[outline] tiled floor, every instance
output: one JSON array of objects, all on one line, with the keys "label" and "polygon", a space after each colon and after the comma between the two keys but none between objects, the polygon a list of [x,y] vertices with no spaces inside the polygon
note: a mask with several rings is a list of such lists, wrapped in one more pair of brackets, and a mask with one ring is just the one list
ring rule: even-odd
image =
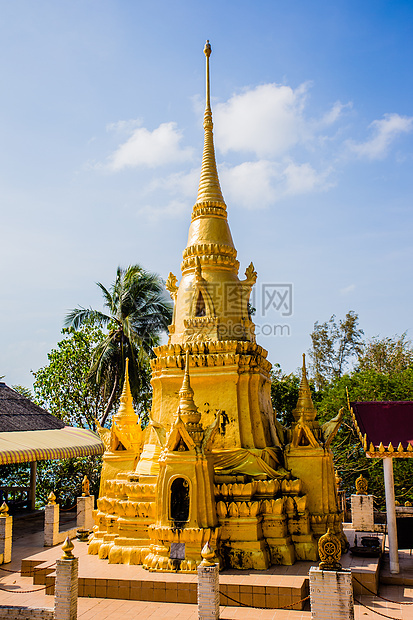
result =
[{"label": "tiled floor", "polygon": [[[78,620],[147,620],[169,619],[194,620],[198,618],[197,605],[188,604],[81,597],[78,603]],[[34,586],[31,577],[21,577],[19,572],[21,559],[38,552],[42,547],[42,533],[31,533],[29,527],[17,532],[13,545],[13,559],[10,564],[0,566],[0,605],[24,605],[32,607],[53,607],[54,601],[53,596],[44,595],[44,589]],[[413,587],[409,586],[395,585],[380,585],[380,595],[396,602],[388,602],[373,596],[356,596],[355,613],[355,620],[379,620],[383,615],[398,620],[413,620]],[[308,611],[298,611],[248,608],[244,607],[221,607],[220,617],[225,620],[310,620],[312,614]],[[307,573],[309,563],[301,563],[294,567],[274,567],[267,573],[249,575],[244,577],[250,586],[253,581],[258,586],[265,586],[271,578],[271,574],[283,573],[282,578],[287,582]],[[401,552],[401,570],[409,575],[413,573],[413,556]],[[220,582],[230,588],[239,578],[234,570],[220,577]],[[125,570],[133,567],[121,567],[102,562],[106,567],[107,574],[114,578],[114,571],[121,569]],[[150,573],[144,572],[149,580],[154,578]],[[190,579],[196,580],[196,576],[186,576]],[[371,611],[359,603],[369,606]],[[93,569],[85,567],[86,572]],[[400,605],[401,602],[412,604]],[[170,575],[171,580],[176,576]]]}]

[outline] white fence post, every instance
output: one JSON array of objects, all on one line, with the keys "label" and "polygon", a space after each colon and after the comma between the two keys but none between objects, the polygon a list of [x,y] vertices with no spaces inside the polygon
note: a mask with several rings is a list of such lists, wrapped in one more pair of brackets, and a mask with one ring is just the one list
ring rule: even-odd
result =
[{"label": "white fence post", "polygon": [[217,620],[219,617],[219,564],[213,561],[215,555],[209,544],[210,543],[206,543],[202,550],[201,555],[203,560],[198,567],[198,616],[199,620]]},{"label": "white fence post", "polygon": [[12,547],[12,523],[13,519],[8,513],[8,507],[4,501],[0,509],[0,563],[8,563],[11,561]]},{"label": "white fence post", "polygon": [[74,557],[72,553],[74,546],[68,537],[62,547],[64,554],[61,559],[56,560],[55,602],[54,613],[55,620],[77,620],[78,594],[78,558]]}]

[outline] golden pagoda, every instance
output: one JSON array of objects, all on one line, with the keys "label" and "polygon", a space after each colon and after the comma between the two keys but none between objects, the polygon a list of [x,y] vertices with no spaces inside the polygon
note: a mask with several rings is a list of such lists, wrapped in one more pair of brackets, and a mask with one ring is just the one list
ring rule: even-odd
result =
[{"label": "golden pagoda", "polygon": [[[111,431],[99,428],[107,443],[93,537],[88,550],[113,563],[140,564],[151,571],[195,572],[202,559],[201,550],[208,542],[223,567],[265,569],[272,564],[292,564],[296,560],[317,560],[317,538],[330,528],[342,537],[342,515],[339,510],[331,453],[317,421],[304,367],[293,428],[285,429],[277,422],[270,395],[270,364],[265,350],[256,343],[249,307],[250,294],[257,277],[253,264],[246,269],[244,279],[239,279],[239,265],[227,218],[227,209],[220,187],[215,159],[210,93],[209,64],[211,48],[207,40],[204,51],[206,58],[206,105],[204,119],[204,147],[198,195],[192,213],[187,246],[183,253],[181,282],[170,272],[166,285],[175,304],[168,343],[155,349],[156,358],[152,362],[153,401],[149,426],[142,432],[133,413],[127,374],[119,412],[115,415]],[[335,433],[340,422],[335,420]]]}]

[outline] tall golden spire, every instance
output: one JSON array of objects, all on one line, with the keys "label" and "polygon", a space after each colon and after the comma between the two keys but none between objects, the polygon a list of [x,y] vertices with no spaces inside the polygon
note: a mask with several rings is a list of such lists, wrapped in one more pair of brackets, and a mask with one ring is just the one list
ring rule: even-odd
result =
[{"label": "tall golden spire", "polygon": [[222,194],[218,177],[215,155],[213,137],[213,125],[210,98],[209,60],[211,53],[211,45],[207,39],[204,51],[206,58],[206,104],[204,116],[204,146],[200,179],[197,199],[195,207],[203,205],[220,207],[225,209],[226,207]]},{"label": "tall golden spire", "polygon": [[311,426],[318,427],[318,423],[316,420],[316,415],[317,413],[313,403],[307,377],[305,359],[305,354],[303,354],[302,375],[299,390],[299,395],[296,408],[293,410],[293,414],[296,421],[298,421],[303,414],[305,422]]}]

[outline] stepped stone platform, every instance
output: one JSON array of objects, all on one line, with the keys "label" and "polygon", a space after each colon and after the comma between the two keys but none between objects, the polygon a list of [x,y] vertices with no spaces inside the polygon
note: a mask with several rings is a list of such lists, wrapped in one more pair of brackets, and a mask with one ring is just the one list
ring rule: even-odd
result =
[{"label": "stepped stone platform", "polygon": [[[87,544],[75,541],[74,555],[79,556],[79,596],[84,597],[196,604],[197,596],[197,574],[154,573],[144,570],[142,566],[113,564],[87,553]],[[220,604],[227,606],[249,606],[272,609],[277,608],[288,608],[292,610],[302,610],[308,608],[308,601],[302,601],[309,595],[309,585],[308,572],[314,562],[298,562],[292,566],[273,566],[267,571],[248,570],[244,571],[227,570],[220,573]],[[22,559],[21,575],[32,577],[34,585],[47,585],[46,594],[53,595],[55,578],[54,563],[61,555],[60,545]],[[342,566],[352,569],[355,594],[377,593],[379,581],[379,558],[361,558],[347,554],[342,556]],[[351,544],[353,544],[353,531],[345,531]]]}]

